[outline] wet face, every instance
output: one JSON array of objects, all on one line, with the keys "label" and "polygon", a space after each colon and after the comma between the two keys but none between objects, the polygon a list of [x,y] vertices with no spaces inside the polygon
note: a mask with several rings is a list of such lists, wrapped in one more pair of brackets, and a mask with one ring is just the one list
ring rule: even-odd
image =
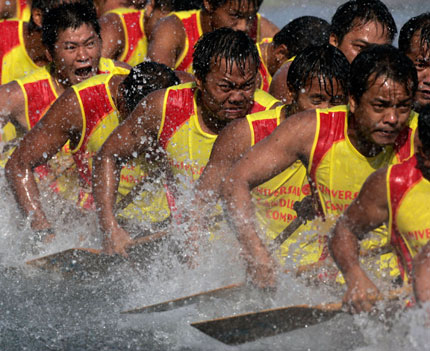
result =
[{"label": "wet face", "polygon": [[414,63],[417,70],[418,80],[418,89],[415,96],[415,106],[419,109],[426,105],[430,104],[430,48],[428,44],[426,44],[421,48],[420,38],[421,30],[420,31],[415,32],[411,40],[410,50],[407,55]]},{"label": "wet face", "polygon": [[[405,86],[384,76],[378,78],[362,96],[358,103],[350,96],[350,110],[354,116],[354,126],[356,126],[358,138],[362,138],[358,142],[382,146],[393,144],[399,133],[405,126],[411,112],[413,99],[410,88],[407,90]],[[372,82],[373,76],[368,80]]]},{"label": "wet face", "polygon": [[221,59],[217,64],[212,64],[211,70],[207,75],[204,81],[197,79],[197,85],[201,91],[201,105],[202,113],[219,122],[225,123],[235,119],[245,117],[249,112],[252,106],[254,94],[256,87],[256,80],[257,70],[256,65],[248,60],[242,73],[235,63],[232,67],[228,65],[225,59]]},{"label": "wet face", "polygon": [[312,79],[308,79],[304,88],[299,91],[295,100],[295,103],[297,107],[297,112],[299,112],[311,109],[322,108],[327,108],[347,103],[347,96],[338,83],[337,80],[333,79],[331,88],[330,80],[319,77],[313,77]]},{"label": "wet face", "polygon": [[69,28],[59,33],[52,59],[54,65],[57,78],[60,83],[64,85],[73,85],[85,80],[93,76],[97,73],[99,61],[101,56],[101,40],[91,26],[85,24],[76,29]]},{"label": "wet face", "polygon": [[378,22],[371,21],[364,23],[358,22],[343,38],[340,43],[332,34],[330,37],[330,43],[342,51],[350,63],[359,53],[370,45],[375,44],[381,45],[384,44],[390,44],[391,42],[389,38],[388,31]]},{"label": "wet face", "polygon": [[221,6],[211,12],[211,21],[213,30],[223,27],[227,27],[231,28],[235,30],[241,30],[249,33],[255,21],[258,9],[250,2],[245,0],[240,1],[230,0]]}]

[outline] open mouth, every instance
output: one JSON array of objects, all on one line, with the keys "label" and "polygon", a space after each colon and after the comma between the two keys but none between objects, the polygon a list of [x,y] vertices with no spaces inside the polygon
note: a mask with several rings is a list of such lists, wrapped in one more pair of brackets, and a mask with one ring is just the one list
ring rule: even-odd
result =
[{"label": "open mouth", "polygon": [[92,66],[87,66],[89,67],[84,67],[76,69],[75,72],[75,76],[79,79],[81,80],[86,79],[93,75],[93,71]]}]

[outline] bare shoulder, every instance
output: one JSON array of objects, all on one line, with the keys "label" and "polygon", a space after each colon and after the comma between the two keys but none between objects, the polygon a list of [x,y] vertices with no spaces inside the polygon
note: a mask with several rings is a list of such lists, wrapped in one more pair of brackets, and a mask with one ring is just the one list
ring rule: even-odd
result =
[{"label": "bare shoulder", "polygon": [[101,29],[102,47],[102,54],[104,57],[115,58],[119,57],[123,50],[125,41],[125,35],[123,25],[118,14],[113,13],[109,13],[102,16],[99,20],[100,25]]},{"label": "bare shoulder", "polygon": [[153,61],[163,63],[173,68],[176,61],[176,57],[181,53],[185,46],[185,40],[186,36],[184,27],[181,20],[176,15],[170,15],[163,18],[158,21],[153,31],[151,40],[150,40],[148,48],[148,58]]},{"label": "bare shoulder", "polygon": [[116,68],[117,67],[123,68],[129,70],[133,69],[131,68],[133,67],[128,64],[124,62],[116,60],[114,60],[114,64]]},{"label": "bare shoulder", "polygon": [[246,150],[250,148],[252,143],[250,127],[246,118],[241,118],[231,122],[220,132],[218,137],[214,145],[212,154],[218,154],[224,157],[236,159],[242,156]]},{"label": "bare shoulder", "polygon": [[278,34],[279,29],[275,24],[263,16],[261,16],[261,29],[260,27],[261,34],[261,38],[272,38],[277,32]]}]

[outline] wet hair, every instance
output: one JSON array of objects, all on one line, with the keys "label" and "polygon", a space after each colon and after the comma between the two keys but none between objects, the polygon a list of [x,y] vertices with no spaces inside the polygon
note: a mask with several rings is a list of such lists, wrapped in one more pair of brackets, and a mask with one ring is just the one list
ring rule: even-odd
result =
[{"label": "wet hair", "polygon": [[413,62],[403,53],[399,49],[387,44],[385,45],[373,45],[360,53],[353,61],[351,65],[349,85],[349,93],[355,100],[358,104],[363,94],[363,93],[369,89],[379,77],[385,77],[403,85],[408,93],[413,97],[417,89],[418,83],[417,73]]},{"label": "wet hair", "polygon": [[293,20],[283,27],[273,38],[273,42],[275,46],[279,46],[283,44],[287,47],[289,58],[297,55],[309,46],[316,46],[328,43],[330,32],[330,26],[328,22],[320,18],[312,16],[303,16]]},{"label": "wet hair", "polygon": [[248,3],[248,6],[253,6],[257,9],[259,9],[263,1],[264,0],[207,0],[212,9],[216,9],[224,5],[224,4],[228,2],[233,3],[237,3],[239,7],[244,3]]},{"label": "wet hair", "polygon": [[204,81],[212,66],[220,63],[222,59],[226,59],[226,68],[232,70],[233,65],[236,64],[241,73],[245,74],[245,67],[246,63],[250,62],[255,65],[255,72],[257,73],[260,63],[260,58],[255,44],[249,36],[244,31],[236,31],[230,28],[224,27],[205,34],[199,39],[195,46],[195,50],[193,54],[193,67],[195,76],[200,80]]},{"label": "wet hair", "polygon": [[143,62],[133,67],[128,75],[121,84],[124,90],[125,105],[129,112],[133,111],[137,104],[147,95],[153,91],[166,88],[170,86],[180,84],[180,81],[172,69],[163,64],[154,62]]},{"label": "wet hair", "polygon": [[408,54],[411,48],[411,41],[414,34],[419,30],[421,30],[420,37],[420,47],[422,50],[426,46],[430,49],[430,12],[427,12],[412,18],[407,21],[403,26],[400,31],[398,45],[399,48],[403,53]]},{"label": "wet hair", "polygon": [[[31,10],[37,9],[42,11],[43,15],[43,16],[53,8],[59,5],[59,0],[33,0],[31,4]],[[37,26],[33,19],[32,13],[29,22],[29,29],[30,31],[41,30],[41,28]]]},{"label": "wet hair", "polygon": [[58,36],[60,32],[70,28],[76,29],[85,24],[93,28],[98,37],[101,38],[100,33],[100,26],[97,17],[96,10],[91,1],[85,0],[75,1],[68,3],[64,3],[52,9],[43,16],[42,33],[42,41],[52,55],[55,49],[55,45],[58,39]]},{"label": "wet hair", "polygon": [[430,105],[425,105],[422,109],[419,115],[418,122],[418,134],[424,150],[429,151],[430,151]]},{"label": "wet hair", "polygon": [[341,43],[345,35],[358,25],[363,25],[370,22],[379,22],[383,27],[384,31],[386,31],[391,42],[392,42],[397,32],[397,28],[394,20],[386,5],[379,0],[351,0],[338,7],[338,8],[332,18],[331,25],[331,34],[335,35],[339,43]]},{"label": "wet hair", "polygon": [[201,9],[203,5],[203,0],[172,0],[173,4],[173,11],[185,11],[197,9]]},{"label": "wet hair", "polygon": [[329,96],[333,97],[339,93],[334,90],[334,81],[336,81],[344,94],[346,95],[348,91],[349,71],[350,65],[344,54],[337,48],[329,44],[319,46],[311,46],[307,48],[296,57],[290,66],[287,77],[287,82],[288,88],[297,96],[301,89],[305,88],[307,82],[315,77],[324,79],[320,84],[320,88],[325,90]]}]

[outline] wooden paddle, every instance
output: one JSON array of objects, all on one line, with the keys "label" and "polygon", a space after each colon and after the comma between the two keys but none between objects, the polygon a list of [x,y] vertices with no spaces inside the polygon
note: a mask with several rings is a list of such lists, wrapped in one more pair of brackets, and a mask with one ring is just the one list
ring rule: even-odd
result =
[{"label": "wooden paddle", "polygon": [[42,269],[50,271],[55,271],[63,273],[88,272],[95,272],[102,273],[108,271],[111,265],[119,263],[128,260],[132,261],[139,258],[141,252],[147,244],[157,241],[168,235],[167,231],[161,231],[156,233],[134,239],[133,244],[127,248],[128,258],[117,255],[108,255],[103,253],[101,249],[85,248],[73,248],[52,254],[27,261],[26,264]]},{"label": "wooden paddle", "polygon": [[[342,302],[331,303],[316,305],[298,305],[265,310],[209,320],[200,322],[191,323],[191,325],[206,334],[228,345],[235,345],[256,340],[263,337],[268,337],[314,325],[329,320],[339,313],[344,312],[342,309]],[[407,287],[391,291],[384,299],[393,300],[410,293],[411,289],[408,285]],[[381,300],[385,297],[375,297],[375,300]]]}]

